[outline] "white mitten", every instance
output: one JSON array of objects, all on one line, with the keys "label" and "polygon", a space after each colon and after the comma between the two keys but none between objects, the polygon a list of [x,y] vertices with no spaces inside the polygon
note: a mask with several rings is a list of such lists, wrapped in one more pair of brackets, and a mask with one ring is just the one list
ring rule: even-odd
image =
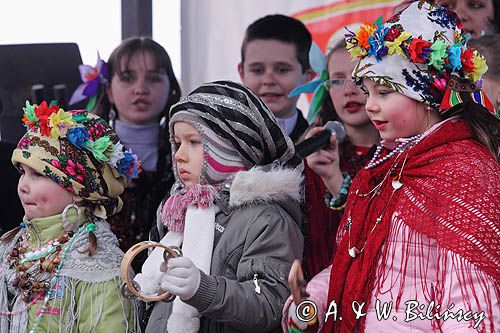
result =
[{"label": "white mitten", "polygon": [[201,276],[199,270],[188,257],[178,257],[169,259],[167,263],[167,271],[161,276],[161,289],[165,290],[173,294],[178,296],[183,300],[187,300],[193,297],[199,288]]},{"label": "white mitten", "polygon": [[[160,291],[160,285],[162,280],[163,272],[160,271],[160,265],[164,262],[163,255],[164,250],[160,247],[156,247],[149,255],[142,267],[141,272],[134,277],[134,281],[140,285],[141,290],[141,294],[152,296],[157,295]],[[179,246],[182,240],[182,235],[178,233],[169,232],[162,238],[161,243],[168,246]]]}]

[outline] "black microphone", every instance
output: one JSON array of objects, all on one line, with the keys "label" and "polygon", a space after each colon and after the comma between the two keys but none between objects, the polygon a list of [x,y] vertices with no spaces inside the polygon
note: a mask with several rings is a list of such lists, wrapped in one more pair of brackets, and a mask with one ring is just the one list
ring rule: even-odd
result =
[{"label": "black microphone", "polygon": [[302,158],[304,158],[309,155],[316,151],[329,146],[331,136],[336,135],[338,141],[340,144],[344,140],[346,135],[344,126],[340,122],[336,121],[328,121],[324,126],[322,131],[312,137],[307,139],[300,143],[295,146],[295,149],[298,155]]}]

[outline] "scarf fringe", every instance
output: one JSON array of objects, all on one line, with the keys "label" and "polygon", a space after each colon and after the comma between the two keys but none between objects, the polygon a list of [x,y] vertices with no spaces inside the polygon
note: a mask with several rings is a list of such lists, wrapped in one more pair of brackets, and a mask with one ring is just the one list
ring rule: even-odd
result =
[{"label": "scarf fringe", "polygon": [[214,203],[214,202],[219,196],[219,189],[215,186],[197,184],[191,187],[182,189],[179,193],[170,196],[163,206],[161,212],[161,222],[167,227],[169,231],[180,232],[184,231],[184,224],[187,207],[193,205],[198,208],[207,208]]},{"label": "scarf fringe", "polygon": [[[110,284],[115,284],[119,286],[121,282],[120,278],[116,277],[104,283],[96,284],[88,282],[84,282],[67,277],[63,277],[61,281],[65,283],[63,296],[51,301],[45,310],[49,313],[43,316],[37,330],[44,331],[48,331],[50,327],[54,327],[54,321],[58,321],[58,333],[73,332],[77,332],[80,324],[85,321],[89,331],[95,331],[100,321],[109,319],[104,317],[104,312],[105,292],[108,288],[112,288],[116,289],[119,296],[122,313],[122,318],[125,328],[125,332],[140,332],[140,326],[138,318],[139,310],[139,304],[136,302],[132,302],[122,297],[118,287],[110,286]],[[1,315],[0,328],[0,332],[23,333],[27,332],[31,329],[28,325],[28,317],[29,309],[11,316]],[[13,301],[13,311],[20,310],[27,307],[18,295]],[[90,312],[90,316],[83,317],[82,312],[84,309]],[[40,301],[33,306],[39,311],[42,301]],[[128,312],[133,312],[132,320],[129,321],[130,313]],[[61,308],[66,311],[58,314]],[[128,302],[130,304],[130,308],[125,307]],[[2,306],[2,311],[6,310],[6,307]],[[6,288],[1,288],[3,294]],[[88,295],[92,295],[87,301]],[[3,298],[1,304],[5,304]],[[29,324],[33,325],[34,321]],[[54,314],[50,314],[53,310]]]},{"label": "scarf fringe", "polygon": [[[377,269],[374,287],[374,293],[367,303],[381,294],[390,293],[391,299],[395,299],[395,309],[399,310],[406,300],[425,300],[426,305],[432,301],[442,307],[434,313],[442,315],[451,303],[463,302],[463,306],[455,306],[451,311],[456,312],[460,310],[480,313],[484,311],[486,317],[477,328],[477,332],[495,332],[493,316],[493,300],[498,299],[500,295],[500,287],[493,278],[459,255],[438,246],[436,241],[429,238],[408,226],[395,214],[393,218],[392,228],[387,239],[396,241],[387,242],[383,248]],[[440,331],[444,321],[435,318],[431,320],[432,329]],[[457,290],[458,285],[460,289],[461,299],[452,296],[452,291]],[[401,260],[398,264],[393,260],[399,256]],[[414,294],[408,294],[408,290],[415,290]],[[470,328],[476,323],[471,319]]]}]

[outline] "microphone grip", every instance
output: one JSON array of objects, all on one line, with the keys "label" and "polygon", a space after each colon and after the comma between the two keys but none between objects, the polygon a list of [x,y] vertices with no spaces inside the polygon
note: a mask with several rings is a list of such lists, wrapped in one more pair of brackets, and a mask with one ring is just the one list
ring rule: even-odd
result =
[{"label": "microphone grip", "polygon": [[295,147],[297,153],[302,159],[309,155],[322,148],[329,146],[330,140],[332,134],[329,130],[325,130],[312,137],[307,139],[300,143]]}]

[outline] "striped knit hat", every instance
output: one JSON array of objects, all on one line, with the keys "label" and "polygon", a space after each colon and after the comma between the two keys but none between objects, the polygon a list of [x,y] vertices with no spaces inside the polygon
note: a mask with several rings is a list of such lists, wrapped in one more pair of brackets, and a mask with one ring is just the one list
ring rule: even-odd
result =
[{"label": "striped knit hat", "polygon": [[[237,171],[247,170],[255,166],[262,166],[266,168],[281,167],[296,168],[302,166],[300,158],[296,155],[294,146],[290,138],[281,130],[272,113],[262,101],[246,87],[238,83],[227,81],[219,81],[205,84],[196,89],[170,109],[170,138],[172,145],[172,156],[176,151],[173,126],[175,122],[184,121],[196,127],[203,139],[205,156],[200,183],[214,185],[223,183],[230,179]],[[173,190],[182,186],[177,172],[174,168],[177,186]]]}]

